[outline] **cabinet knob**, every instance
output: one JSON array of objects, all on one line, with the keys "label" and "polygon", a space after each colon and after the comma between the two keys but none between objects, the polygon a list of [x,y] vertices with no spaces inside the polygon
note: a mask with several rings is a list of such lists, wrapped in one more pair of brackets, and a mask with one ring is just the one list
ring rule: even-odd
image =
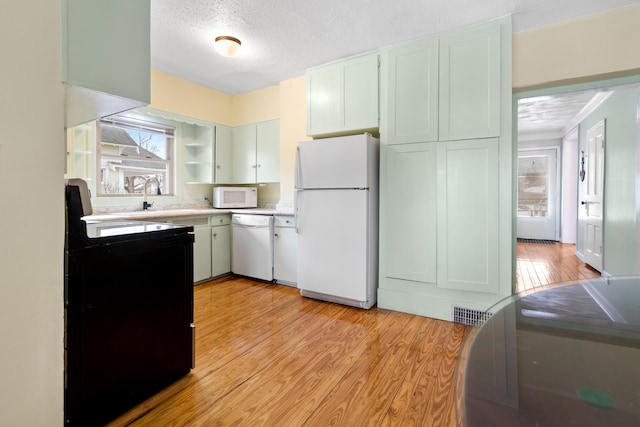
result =
[{"label": "cabinet knob", "polygon": [[277,238],[279,237],[277,233],[274,233],[274,238],[278,239]]},{"label": "cabinet knob", "polygon": [[219,169],[222,167],[220,165],[216,165],[216,168]]},{"label": "cabinet knob", "polygon": [[217,233],[214,233],[213,236],[214,238],[217,237]]}]

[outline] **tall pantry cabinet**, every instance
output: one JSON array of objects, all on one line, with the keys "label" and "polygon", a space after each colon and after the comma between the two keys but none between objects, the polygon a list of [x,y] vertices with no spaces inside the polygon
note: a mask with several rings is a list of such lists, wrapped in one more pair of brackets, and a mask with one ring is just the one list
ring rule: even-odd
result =
[{"label": "tall pantry cabinet", "polygon": [[381,86],[381,122],[380,272],[377,304],[381,307],[447,320],[456,320],[452,313],[462,311],[483,311],[511,293],[512,251],[512,221],[511,62],[511,19],[504,18],[440,36],[382,49]]}]

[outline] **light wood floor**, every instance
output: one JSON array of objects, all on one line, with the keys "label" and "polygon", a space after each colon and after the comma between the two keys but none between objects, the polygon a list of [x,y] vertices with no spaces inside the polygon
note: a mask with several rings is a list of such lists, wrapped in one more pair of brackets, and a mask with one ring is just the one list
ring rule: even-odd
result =
[{"label": "light wood floor", "polygon": [[600,273],[583,263],[575,254],[575,245],[556,242],[555,244],[522,243],[518,243],[516,247],[516,292],[528,292],[545,289],[550,287],[562,285],[600,276]]},{"label": "light wood floor", "polygon": [[243,279],[234,279],[225,282],[203,284],[195,288],[195,321],[197,328],[196,367],[190,374],[118,419],[111,425],[155,426],[330,426],[399,425],[454,426],[456,421],[454,392],[458,355],[467,326],[375,308],[364,310],[301,298],[298,289]]},{"label": "light wood floor", "polygon": [[[114,421],[110,426],[365,426],[456,426],[456,389],[458,360],[466,354],[463,347],[469,328],[462,325],[380,309],[363,310],[302,298],[297,289],[238,278],[206,283],[195,287],[195,322],[197,326],[196,367],[191,373]],[[598,275],[575,258],[573,245],[517,244],[517,283],[524,290],[531,291]]]}]

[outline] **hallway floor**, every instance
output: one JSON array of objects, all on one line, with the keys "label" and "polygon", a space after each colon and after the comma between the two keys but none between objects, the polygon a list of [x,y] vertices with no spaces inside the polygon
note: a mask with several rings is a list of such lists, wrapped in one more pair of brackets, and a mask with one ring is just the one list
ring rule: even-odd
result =
[{"label": "hallway floor", "polygon": [[553,244],[529,243],[522,243],[518,242],[516,248],[516,293],[531,292],[600,276],[600,273],[588,266],[575,255],[575,244],[564,244],[557,242]]}]

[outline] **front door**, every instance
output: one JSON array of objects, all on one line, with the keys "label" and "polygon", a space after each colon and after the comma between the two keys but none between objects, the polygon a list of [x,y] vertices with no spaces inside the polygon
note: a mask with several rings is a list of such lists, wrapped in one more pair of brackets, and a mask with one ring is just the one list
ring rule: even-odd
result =
[{"label": "front door", "polygon": [[587,138],[585,162],[586,171],[586,200],[581,202],[586,210],[585,229],[585,246],[584,261],[601,273],[603,269],[603,246],[604,184],[605,162],[605,121],[604,119],[587,131]]},{"label": "front door", "polygon": [[556,224],[557,220],[556,186],[557,176],[557,149],[530,150],[520,150],[518,154],[518,201],[517,224],[517,237],[528,239],[557,240]]}]

